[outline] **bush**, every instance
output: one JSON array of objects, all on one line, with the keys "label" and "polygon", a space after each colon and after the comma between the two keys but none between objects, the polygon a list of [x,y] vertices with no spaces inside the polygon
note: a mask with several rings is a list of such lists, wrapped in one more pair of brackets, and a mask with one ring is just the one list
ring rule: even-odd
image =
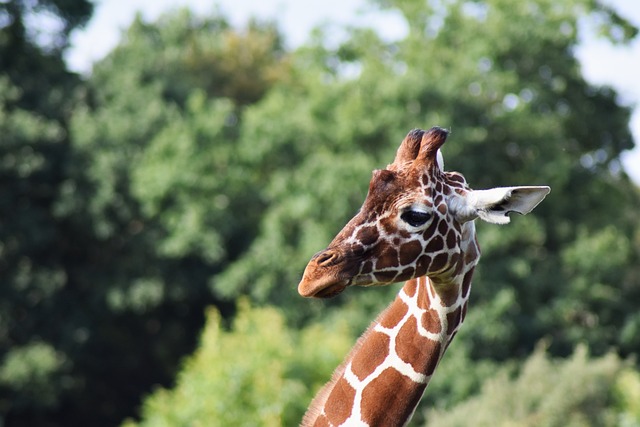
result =
[{"label": "bush", "polygon": [[331,327],[311,326],[299,331],[289,330],[280,311],[273,307],[251,308],[245,299],[240,301],[238,314],[230,331],[225,330],[218,312],[211,308],[207,315],[207,324],[201,338],[199,349],[186,360],[173,389],[160,389],[147,398],[142,409],[143,420],[138,423],[131,420],[124,423],[125,427],[200,426],[216,425],[229,426],[267,426],[296,425],[300,420],[315,391],[327,380],[351,345],[353,340],[344,324]]},{"label": "bush", "polygon": [[637,393],[640,385],[637,372],[631,370],[628,364],[612,353],[596,358],[590,358],[585,346],[579,346],[569,359],[551,359],[541,345],[533,353],[515,374],[511,368],[500,368],[491,379],[485,381],[479,394],[448,410],[431,410],[426,413],[428,425],[447,426],[468,426],[471,418],[474,426],[595,426],[618,426],[624,421],[624,425],[640,425],[640,419],[634,411],[638,406],[631,393]]}]

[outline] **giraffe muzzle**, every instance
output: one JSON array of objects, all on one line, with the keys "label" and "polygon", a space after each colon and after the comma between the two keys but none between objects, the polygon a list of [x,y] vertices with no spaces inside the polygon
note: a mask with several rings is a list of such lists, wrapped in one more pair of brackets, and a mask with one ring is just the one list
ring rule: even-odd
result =
[{"label": "giraffe muzzle", "polygon": [[306,267],[304,272],[303,277],[298,286],[298,291],[300,295],[304,297],[329,298],[337,295],[350,285],[353,275],[344,270],[346,258],[338,251],[333,249],[327,249],[316,254],[310,261]]}]

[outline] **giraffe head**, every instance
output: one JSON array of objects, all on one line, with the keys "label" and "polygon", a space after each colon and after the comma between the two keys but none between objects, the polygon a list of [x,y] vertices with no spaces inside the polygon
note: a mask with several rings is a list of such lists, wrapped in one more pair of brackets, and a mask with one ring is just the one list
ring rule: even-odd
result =
[{"label": "giraffe head", "polygon": [[504,224],[509,222],[509,212],[528,213],[550,192],[549,187],[503,187],[486,190],[471,190],[462,175],[456,172],[445,172],[440,148],[444,143],[448,134],[446,130],[435,127],[427,131],[416,129],[410,132],[401,143],[394,161],[386,169],[374,171],[367,196],[360,210],[337,235],[326,249],[316,254],[308,264],[298,288],[299,293],[306,297],[331,297],[354,285],[366,286],[385,285],[427,275],[434,280],[447,280],[457,275],[468,265],[477,263],[479,255],[475,242],[474,219],[479,218],[492,223]]}]

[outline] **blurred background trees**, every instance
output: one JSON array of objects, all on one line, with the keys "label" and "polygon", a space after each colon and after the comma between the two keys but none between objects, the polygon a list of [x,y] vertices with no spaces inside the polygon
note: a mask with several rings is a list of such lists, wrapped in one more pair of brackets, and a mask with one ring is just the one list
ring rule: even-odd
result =
[{"label": "blurred background trees", "polygon": [[[628,129],[629,109],[618,105],[614,90],[588,85],[572,52],[578,42],[578,19],[597,14],[603,35],[624,44],[638,31],[612,11],[591,0],[461,1],[375,1],[376,7],[400,11],[410,27],[405,40],[386,42],[372,29],[350,28],[340,45],[331,44],[321,29],[301,49],[287,50],[275,24],[254,21],[233,29],[222,15],[199,18],[182,9],[151,23],[135,20],[113,52],[84,81],[66,70],[61,58],[69,32],[92,15],[90,2],[16,1],[0,2],[0,180],[0,414],[5,425],[84,426],[136,425],[292,425],[298,421],[315,390],[328,378],[357,336],[400,288],[354,289],[329,302],[302,300],[294,290],[308,258],[327,244],[363,201],[371,170],[388,164],[408,129],[441,125],[453,129],[444,153],[448,169],[461,170],[474,188],[524,184],[549,184],[554,190],[534,215],[515,219],[511,227],[478,226],[484,258],[476,274],[469,317],[430,387],[413,424],[466,425],[460,415],[489,403],[509,408],[495,424],[524,421],[538,425],[639,425],[639,369],[634,359],[640,348],[639,192],[620,167],[620,153],[634,144]],[[38,12],[60,24],[46,37],[24,23]],[[549,400],[552,388],[583,391],[567,400]]]}]

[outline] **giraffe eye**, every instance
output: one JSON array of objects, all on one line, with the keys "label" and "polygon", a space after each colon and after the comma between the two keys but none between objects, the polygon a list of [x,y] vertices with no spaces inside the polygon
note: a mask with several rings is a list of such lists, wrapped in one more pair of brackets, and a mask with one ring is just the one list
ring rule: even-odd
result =
[{"label": "giraffe eye", "polygon": [[423,225],[428,221],[431,216],[429,213],[421,211],[411,210],[407,210],[401,214],[400,218],[405,222],[410,225],[414,227],[419,227]]}]

